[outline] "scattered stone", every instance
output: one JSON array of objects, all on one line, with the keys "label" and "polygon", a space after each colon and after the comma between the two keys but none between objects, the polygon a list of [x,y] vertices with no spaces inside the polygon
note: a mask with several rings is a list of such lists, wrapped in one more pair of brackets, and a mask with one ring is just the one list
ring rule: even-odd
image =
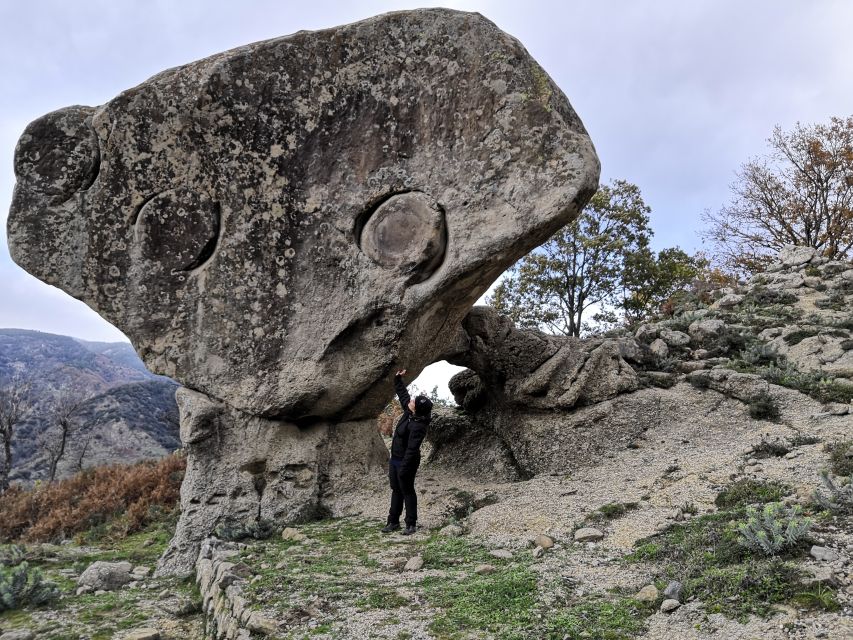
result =
[{"label": "scattered stone", "polygon": [[151,628],[140,628],[129,632],[124,636],[124,640],[160,640],[160,634],[158,630]]},{"label": "scattered stone", "polygon": [[424,561],[422,556],[416,555],[411,558],[407,561],[405,565],[404,570],[409,571],[418,571],[423,567]]},{"label": "scattered stone", "polygon": [[656,602],[659,596],[659,590],[655,586],[650,584],[645,586],[635,594],[634,599],[643,602]]},{"label": "scattered stone", "polygon": [[453,524],[449,524],[439,530],[439,535],[453,537],[457,537],[463,535],[463,529],[459,525]]},{"label": "scattered stone", "polygon": [[274,635],[278,630],[278,626],[277,622],[254,611],[249,617],[246,625],[249,630],[250,631],[266,635]]},{"label": "scattered stone", "polygon": [[785,267],[797,267],[808,263],[816,256],[816,250],[812,247],[788,244],[784,246],[779,252],[776,259]]},{"label": "scattered stone", "polygon": [[115,590],[133,581],[133,579],[130,573],[132,566],[130,562],[112,562],[96,561],[87,568],[80,576],[77,582],[78,586],[89,586],[97,592],[98,590],[107,591]]},{"label": "scattered stone", "polygon": [[680,602],[683,589],[682,583],[678,581],[671,581],[664,590],[663,594],[666,599],[671,599],[676,600]]},{"label": "scattered stone", "polygon": [[669,613],[679,608],[681,604],[678,600],[672,599],[666,599],[661,603],[660,611],[664,613]]},{"label": "scattered stone", "polygon": [[833,550],[826,547],[814,545],[810,550],[810,555],[818,561],[829,562],[833,562],[839,559],[838,553]]},{"label": "scattered stone", "polygon": [[735,307],[743,301],[744,297],[743,295],[735,294],[731,293],[724,296],[710,305],[714,308],[718,308],[729,309]]},{"label": "scattered stone", "polygon": [[495,566],[488,564],[480,564],[475,567],[474,572],[480,575],[488,575],[493,573],[497,571],[497,568]]},{"label": "scattered stone", "polygon": [[660,333],[661,338],[664,340],[669,347],[682,347],[688,345],[690,342],[690,336],[684,332],[668,329],[662,329]]},{"label": "scattered stone", "polygon": [[510,559],[514,556],[511,551],[504,549],[494,549],[489,552],[492,556],[503,559]]},{"label": "scattered stone", "polygon": [[669,353],[669,348],[667,344],[664,340],[660,338],[656,338],[649,346],[649,348],[653,354],[659,358],[666,358]]},{"label": "scattered stone", "polygon": [[577,542],[589,542],[601,540],[604,536],[604,533],[597,529],[589,527],[591,528],[582,528],[577,530],[574,535],[574,540]]},{"label": "scattered stone", "polygon": [[554,546],[554,540],[549,536],[544,534],[540,534],[535,537],[534,543],[540,547],[546,550]]},{"label": "scattered stone", "polygon": [[24,629],[17,630],[9,630],[0,634],[0,640],[35,640],[35,635],[32,631]]},{"label": "scattered stone", "polygon": [[308,537],[303,533],[297,529],[292,527],[286,527],[282,532],[282,539],[285,540],[303,541]]}]

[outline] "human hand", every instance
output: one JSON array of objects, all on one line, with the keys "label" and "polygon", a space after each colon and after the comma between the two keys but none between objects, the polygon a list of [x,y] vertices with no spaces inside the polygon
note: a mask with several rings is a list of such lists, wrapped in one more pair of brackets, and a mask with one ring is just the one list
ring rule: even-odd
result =
[{"label": "human hand", "polygon": [[403,370],[398,370],[395,375],[402,376],[406,374],[406,369],[401,369]]}]

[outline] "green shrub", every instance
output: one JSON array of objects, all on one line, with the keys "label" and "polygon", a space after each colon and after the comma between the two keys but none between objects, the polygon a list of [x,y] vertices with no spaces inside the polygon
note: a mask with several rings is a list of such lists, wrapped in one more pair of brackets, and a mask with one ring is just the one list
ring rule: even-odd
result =
[{"label": "green shrub", "polygon": [[798,299],[796,295],[788,291],[784,291],[759,285],[751,289],[745,296],[741,304],[752,304],[762,307],[772,305],[789,305],[795,303]]},{"label": "green shrub", "polygon": [[739,543],[752,551],[761,552],[769,556],[775,556],[784,550],[798,546],[807,536],[813,523],[810,518],[802,516],[802,509],[798,506],[789,508],[778,502],[766,504],[761,511],[751,507],[747,508],[748,521],[738,524]]},{"label": "green shrub", "polygon": [[840,441],[826,445],[825,450],[829,453],[831,468],[834,475],[839,476],[848,476],[853,475],[853,439],[846,441]]},{"label": "green shrub", "polygon": [[826,494],[822,493],[820,489],[815,490],[813,497],[814,501],[824,509],[834,512],[845,514],[853,514],[853,473],[848,478],[837,483],[832,479],[828,472],[824,470],[820,475],[822,481],[828,493]]},{"label": "green shrub", "polygon": [[57,600],[59,593],[57,585],[44,579],[40,571],[36,568],[31,568],[26,561],[14,567],[9,569],[0,569],[0,611],[19,609],[27,605],[38,606]]},{"label": "green shrub", "polygon": [[790,492],[790,487],[777,481],[765,482],[748,479],[743,479],[734,483],[719,493],[715,500],[715,504],[721,508],[728,508],[741,507],[754,504],[760,504],[779,501],[785,495]]},{"label": "green shrub", "polygon": [[754,396],[749,403],[749,415],[754,419],[761,419],[773,421],[777,421],[781,417],[781,413],[773,397],[768,392],[763,392]]},{"label": "green shrub", "polygon": [[754,447],[752,453],[753,457],[761,459],[772,457],[783,457],[791,451],[791,447],[784,442],[779,440],[769,440],[765,438],[762,438],[759,444]]}]

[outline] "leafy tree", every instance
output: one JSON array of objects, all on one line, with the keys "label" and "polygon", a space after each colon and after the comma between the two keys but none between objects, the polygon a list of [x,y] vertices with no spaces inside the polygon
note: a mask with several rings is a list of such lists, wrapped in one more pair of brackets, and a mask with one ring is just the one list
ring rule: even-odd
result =
[{"label": "leafy tree", "polygon": [[661,303],[678,290],[694,280],[708,262],[700,255],[692,258],[679,248],[664,249],[656,254],[648,247],[652,232],[649,226],[650,209],[643,200],[638,187],[623,180],[616,180],[598,190],[576,220],[559,231],[538,249],[524,257],[510,269],[487,302],[513,319],[518,326],[543,329],[552,333],[577,336],[591,328],[584,320],[586,310],[595,304],[599,309],[592,317],[599,329],[622,321],[631,322],[657,310]]},{"label": "leafy tree", "polygon": [[15,430],[18,425],[25,421],[32,409],[32,402],[29,382],[19,375],[11,377],[0,389],[0,441],[3,445],[3,458],[0,462],[0,494],[9,488],[9,478],[12,467],[12,446]]},{"label": "leafy tree", "polygon": [[661,249],[656,255],[646,247],[626,256],[621,280],[622,288],[620,306],[627,324],[631,324],[645,319],[648,315],[657,311],[678,292],[689,286],[695,287],[707,274],[709,261],[701,252],[691,256],[678,247]]},{"label": "leafy tree", "polygon": [[849,259],[853,253],[853,117],[842,118],[832,117],[828,124],[802,125],[798,123],[791,131],[784,131],[777,125],[768,141],[770,149],[765,156],[748,160],[736,174],[736,180],[731,186],[732,200],[717,212],[706,211],[702,218],[709,227],[700,234],[713,244],[721,266],[742,276],[762,270],[785,243],[815,247],[830,258]]}]

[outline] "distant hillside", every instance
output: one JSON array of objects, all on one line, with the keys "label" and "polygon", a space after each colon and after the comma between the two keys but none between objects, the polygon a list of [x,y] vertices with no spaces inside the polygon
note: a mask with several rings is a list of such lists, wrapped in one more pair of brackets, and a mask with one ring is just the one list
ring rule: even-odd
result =
[{"label": "distant hillside", "polygon": [[82,403],[73,415],[75,439],[59,466],[59,476],[66,476],[79,468],[116,462],[129,462],[160,457],[180,447],[178,432],[178,418],[174,395],[177,384],[171,379],[149,373],[129,343],[90,342],[70,337],[21,329],[0,329],[0,381],[20,372],[31,381],[35,406],[29,420],[18,429],[14,446],[13,480],[29,481],[45,477],[47,466],[45,451],[38,443],[56,430],[52,418],[52,404],[57,396],[65,393]]}]

